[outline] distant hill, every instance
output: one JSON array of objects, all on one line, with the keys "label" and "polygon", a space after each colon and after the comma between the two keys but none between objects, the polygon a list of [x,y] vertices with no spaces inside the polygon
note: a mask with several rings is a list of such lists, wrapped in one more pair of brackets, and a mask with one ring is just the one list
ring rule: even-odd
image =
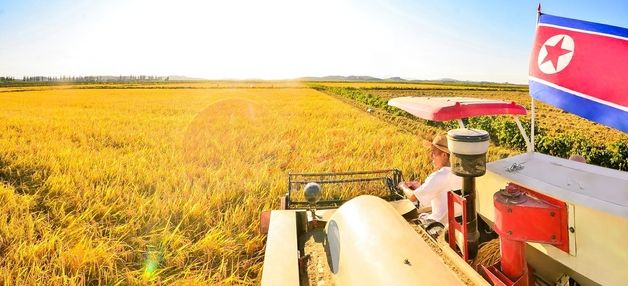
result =
[{"label": "distant hill", "polygon": [[399,77],[390,77],[385,79],[369,76],[343,76],[333,75],[335,76],[311,77],[305,77],[297,78],[294,80],[307,81],[336,81],[359,82],[396,82],[419,83],[434,83],[434,82],[458,84],[503,84],[522,85],[526,84],[516,84],[505,82],[478,81],[460,80],[452,78],[442,78],[425,80],[413,79],[406,79]]},{"label": "distant hill", "polygon": [[458,80],[451,78],[442,78],[438,79],[432,81],[443,82],[460,82],[460,80]]},{"label": "distant hill", "polygon": [[197,78],[184,76],[174,75],[169,75],[167,77],[169,81],[197,81],[208,80],[204,78]]},{"label": "distant hill", "polygon": [[385,81],[402,82],[404,82],[409,81],[409,80],[401,78],[402,77],[391,77],[386,79],[385,80]]},{"label": "distant hill", "polygon": [[313,77],[305,77],[297,78],[297,80],[308,81],[363,81],[361,82],[368,81],[385,81],[384,79],[368,76],[341,76],[333,75],[335,76]]},{"label": "distant hill", "polygon": [[371,82],[432,82],[459,82],[459,80],[449,78],[445,78],[433,80],[410,80],[399,77],[390,77],[385,79],[369,76],[343,76],[333,75],[335,76],[311,77],[304,77],[298,78],[295,80],[308,81],[348,81]]}]

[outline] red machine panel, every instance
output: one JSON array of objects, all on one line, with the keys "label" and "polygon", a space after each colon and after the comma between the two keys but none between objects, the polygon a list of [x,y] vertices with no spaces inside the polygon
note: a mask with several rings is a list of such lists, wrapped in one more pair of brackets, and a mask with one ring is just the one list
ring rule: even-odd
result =
[{"label": "red machine panel", "polygon": [[564,251],[569,253],[568,232],[568,217],[566,204],[563,202],[512,183],[506,187],[506,192],[499,192],[495,194],[495,227],[497,232],[502,235],[511,240],[545,243],[552,244]]},{"label": "red machine panel", "polygon": [[567,205],[563,202],[509,182],[505,189],[494,194],[495,218],[495,229],[500,237],[500,243],[501,261],[495,265],[488,266],[482,265],[486,277],[496,285],[535,285],[525,258],[525,243],[530,242],[536,242],[554,245],[565,252],[569,252],[568,222]]}]

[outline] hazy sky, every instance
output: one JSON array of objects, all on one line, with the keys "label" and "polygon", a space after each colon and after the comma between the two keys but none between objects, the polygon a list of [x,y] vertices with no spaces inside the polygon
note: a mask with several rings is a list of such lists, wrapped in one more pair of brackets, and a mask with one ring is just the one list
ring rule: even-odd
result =
[{"label": "hazy sky", "polygon": [[[81,1],[77,0],[15,1],[0,0],[0,75],[20,77],[27,75],[182,75],[215,79],[232,78],[280,79],[307,76],[342,75],[369,75],[379,77],[399,76],[412,79],[436,79],[445,77],[468,80],[526,83],[528,59],[534,31],[537,1],[430,1],[338,0],[196,1],[186,0],[168,1],[138,0]],[[544,13],[628,27],[628,1],[542,1]]]}]

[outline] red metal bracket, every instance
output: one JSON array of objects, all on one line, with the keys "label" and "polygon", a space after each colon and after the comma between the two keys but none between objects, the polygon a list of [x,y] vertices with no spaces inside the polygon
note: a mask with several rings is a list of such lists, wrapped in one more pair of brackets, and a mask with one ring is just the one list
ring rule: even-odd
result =
[{"label": "red metal bracket", "polygon": [[[568,253],[569,249],[568,220],[567,207],[565,203],[561,201],[509,182],[505,192],[499,192],[495,194],[495,229],[500,236],[504,236],[510,240],[545,243],[554,245],[558,248]],[[518,193],[520,197],[509,197],[505,195],[509,193]]]},{"label": "red metal bracket", "polygon": [[495,217],[495,231],[500,235],[500,244],[501,260],[498,264],[487,267],[482,265],[485,275],[496,285],[533,285],[535,280],[531,276],[525,257],[526,242],[535,242],[551,244],[569,253],[569,244],[567,215],[567,207],[564,202],[525,188],[510,182],[505,189],[494,194]]},{"label": "red metal bracket", "polygon": [[[469,261],[468,248],[466,244],[468,236],[467,223],[466,225],[467,219],[466,198],[458,195],[450,191],[447,193],[448,213],[448,236],[449,244],[452,249],[455,249],[456,245],[455,232],[456,230],[461,232],[463,236],[463,240],[464,246],[462,251],[461,249],[462,256],[465,261]],[[455,219],[455,210],[454,203],[459,204],[462,208],[463,214],[461,223],[458,223]]]},{"label": "red metal bracket", "polygon": [[510,280],[506,275],[500,271],[500,262],[488,267],[481,265],[480,266],[486,276],[487,280],[488,280],[495,286],[525,286],[529,285],[529,277],[526,275],[521,276],[515,281]]}]

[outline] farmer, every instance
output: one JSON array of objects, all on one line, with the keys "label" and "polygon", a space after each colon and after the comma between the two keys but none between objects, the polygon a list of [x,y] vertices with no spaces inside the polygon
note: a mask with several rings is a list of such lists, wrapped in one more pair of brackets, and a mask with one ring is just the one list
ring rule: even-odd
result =
[{"label": "farmer", "polygon": [[430,174],[422,185],[418,186],[412,182],[400,182],[398,186],[410,201],[419,203],[419,206],[431,206],[431,213],[420,216],[446,224],[447,220],[447,192],[453,190],[458,190],[462,188],[462,178],[457,176],[451,171],[449,158],[450,154],[448,149],[446,136],[442,135],[437,135],[432,142],[426,142],[426,144],[431,150],[431,159],[432,163],[437,170]]}]

